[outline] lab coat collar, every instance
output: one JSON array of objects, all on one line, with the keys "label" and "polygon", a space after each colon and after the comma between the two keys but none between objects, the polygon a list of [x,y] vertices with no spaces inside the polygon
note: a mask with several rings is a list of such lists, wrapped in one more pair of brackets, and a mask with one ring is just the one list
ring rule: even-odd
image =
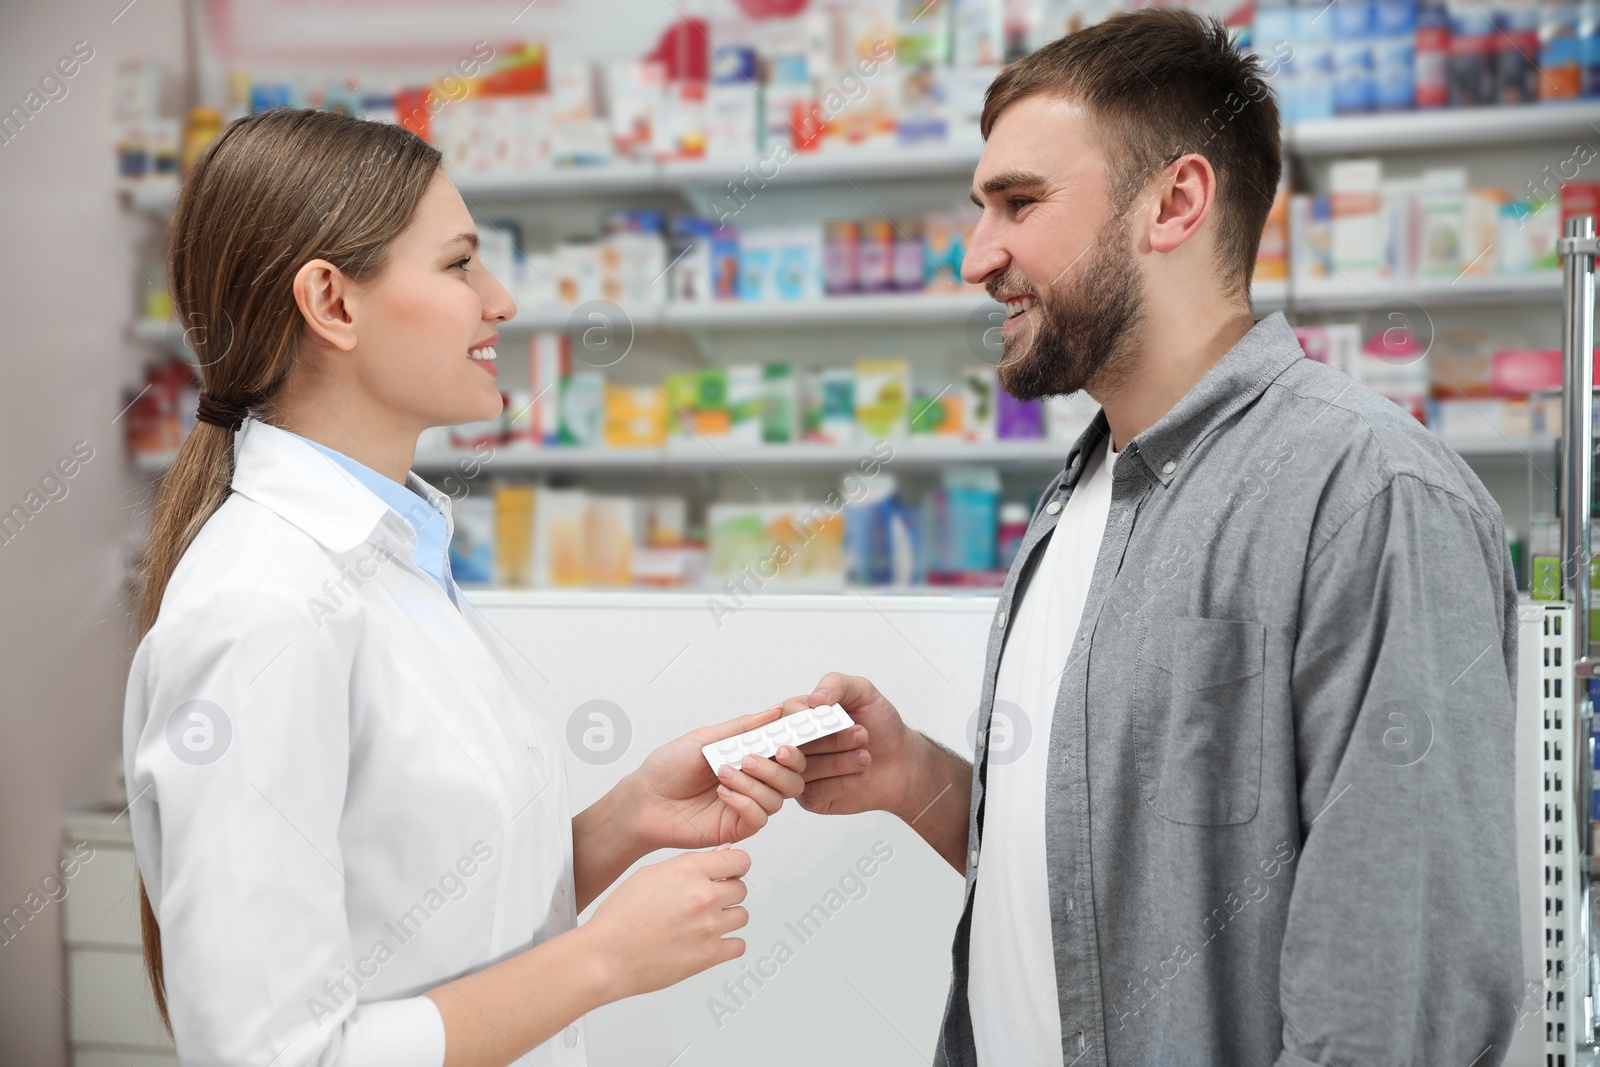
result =
[{"label": "lab coat collar", "polygon": [[[234,444],[235,466],[232,490],[270,509],[334,553],[346,553],[373,538],[375,531],[383,527],[380,537],[397,551],[404,551],[407,557],[417,541],[412,525],[332,459],[294,435],[250,416],[237,431]],[[447,543],[454,532],[450,498],[409,471],[406,485],[439,508],[445,518]]]}]

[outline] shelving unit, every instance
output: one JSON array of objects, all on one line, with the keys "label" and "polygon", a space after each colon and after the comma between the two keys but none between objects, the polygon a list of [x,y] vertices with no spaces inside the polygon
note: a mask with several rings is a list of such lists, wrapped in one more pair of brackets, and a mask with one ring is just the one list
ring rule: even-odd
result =
[{"label": "shelving unit", "polygon": [[[894,143],[778,156],[619,164],[510,174],[458,174],[454,179],[475,214],[553,220],[556,232],[578,214],[636,200],[661,204],[676,198],[697,212],[726,195],[724,188],[752,176],[766,183],[735,224],[749,226],[897,210],[901,203],[926,204],[947,183],[953,200],[963,196],[984,144],[971,132],[954,142],[902,146]],[[710,362],[781,360],[800,366],[846,344],[853,354],[890,350],[926,373],[969,358],[964,333],[991,302],[980,288],[962,291],[858,295],[797,301],[649,303],[621,309],[637,339],[622,380],[646,381],[659,360]],[[1495,158],[1543,159],[1539,147],[1600,138],[1600,102],[1382,114],[1291,124],[1282,131],[1287,153],[1308,165],[1347,155],[1424,152],[1493,153]],[[1557,272],[1428,279],[1405,284],[1337,277],[1311,283],[1261,282],[1252,291],[1257,315],[1283,310],[1292,317],[1362,315],[1399,300],[1424,310],[1440,332],[1487,312],[1514,317],[1557,307],[1562,287]],[[770,472],[761,485],[780,485],[852,465],[864,448],[803,445],[740,447],[722,440],[682,439],[660,448],[516,448],[501,445],[487,469],[497,473],[559,474],[582,483],[586,474],[612,482],[663,472],[711,474],[736,468]],[[1553,460],[1554,438],[1502,437],[1486,425],[1484,433],[1446,434],[1445,441],[1476,467],[1519,525]],[[1036,440],[972,443],[918,439],[896,443],[897,469],[931,472],[951,463],[983,464],[1022,474],[1021,483],[1060,462],[1057,442]],[[574,308],[525,305],[501,330],[512,358],[504,387],[515,388],[523,339],[534,331],[570,331]],[[153,187],[129,192],[129,205],[157,221],[170,216],[177,190]],[[134,322],[132,336],[189,357],[177,323]],[[419,454],[418,471],[444,472],[476,458],[463,450]],[[148,473],[164,469],[158,459],[143,464]]]},{"label": "shelving unit", "polygon": [[1592,101],[1400,112],[1343,117],[1290,124],[1283,133],[1288,150],[1303,157],[1421,151],[1445,148],[1534,144],[1600,135],[1600,104]]},{"label": "shelving unit", "polygon": [[[622,308],[637,333],[677,330],[722,331],[802,327],[810,328],[962,325],[990,301],[983,289],[974,287],[969,291],[911,294],[867,294],[792,301],[737,301],[639,305]],[[1402,286],[1378,281],[1332,279],[1296,286],[1283,282],[1260,283],[1252,290],[1252,303],[1258,315],[1280,310],[1322,313],[1373,309],[1393,300],[1406,300],[1427,308],[1466,308],[1559,303],[1561,279],[1558,272],[1539,272],[1526,275],[1470,276]],[[567,330],[574,308],[540,307],[519,310],[517,316],[500,327],[502,335]],[[135,339],[167,345],[186,359],[192,355],[183,343],[183,332],[176,322],[138,320],[132,328]]]},{"label": "shelving unit", "polygon": [[[871,453],[872,441],[846,445],[801,444],[737,446],[702,438],[674,441],[663,447],[618,448],[602,447],[561,447],[535,448],[522,445],[497,445],[490,459],[468,449],[418,451],[412,467],[423,475],[480,467],[488,473],[675,470],[702,471],[720,468],[785,469],[794,471],[845,469]],[[883,465],[896,469],[934,469],[953,464],[975,464],[1018,470],[1051,471],[1060,468],[1071,445],[1063,440],[1042,439],[977,442],[916,438],[892,442],[893,458]],[[1487,464],[1518,464],[1553,457],[1555,436],[1492,437],[1488,435],[1445,435],[1443,441],[1466,460]],[[159,475],[169,466],[167,460],[145,458],[134,463],[137,473]]]},{"label": "shelving unit", "polygon": [[[1287,124],[1281,132],[1288,152],[1305,157],[1420,151],[1449,147],[1489,147],[1557,142],[1600,135],[1600,104],[1592,101],[1403,112],[1345,117]],[[456,184],[468,201],[518,199],[530,197],[584,197],[714,189],[743,176],[742,167],[756,168],[762,159],[729,156],[666,162],[621,162],[598,166],[555,168],[519,174],[455,174]],[[819,184],[970,175],[981,155],[983,142],[975,134],[952,142],[905,145],[890,143],[859,148],[794,154],[786,163],[768,162],[760,173],[776,170],[776,182]],[[128,199],[135,209],[160,217],[170,216],[177,194],[173,186],[152,185],[130,189]]]},{"label": "shelving unit", "polygon": [[[488,465],[497,471],[576,470],[598,468],[658,468],[691,470],[736,465],[787,468],[844,469],[871,453],[873,442],[844,445],[782,444],[737,446],[706,438],[673,440],[664,447],[632,448],[499,448]],[[1010,440],[975,442],[914,439],[892,442],[893,458],[884,462],[891,467],[938,467],[953,463],[1059,468],[1064,462],[1071,443],[1060,440]],[[460,463],[478,459],[470,450],[418,454],[413,465],[417,471],[456,469]]]},{"label": "shelving unit", "polygon": [[1519,275],[1464,276],[1424,280],[1404,285],[1377,280],[1346,280],[1335,278],[1290,287],[1288,306],[1295,310],[1320,313],[1374,309],[1389,301],[1407,300],[1425,308],[1454,308],[1499,307],[1535,304],[1557,306],[1561,297],[1561,276],[1559,271],[1542,271]]}]

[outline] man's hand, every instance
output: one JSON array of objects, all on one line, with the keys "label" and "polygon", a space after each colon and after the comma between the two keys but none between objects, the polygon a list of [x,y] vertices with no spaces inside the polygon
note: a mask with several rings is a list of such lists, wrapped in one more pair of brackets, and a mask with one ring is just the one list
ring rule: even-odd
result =
[{"label": "man's hand", "polygon": [[972,765],[957,755],[906,725],[895,708],[866,678],[831,673],[823,677],[810,695],[786,699],[782,708],[785,716],[828,703],[839,703],[858,725],[850,729],[800,747],[806,761],[801,773],[806,785],[798,800],[803,808],[819,814],[838,815],[884,810],[906,821],[958,871],[965,872]]},{"label": "man's hand", "polygon": [[906,727],[898,713],[868,679],[832,673],[825,675],[811,694],[789,698],[783,705],[783,714],[790,715],[824,704],[839,703],[858,725],[801,747],[807,761],[803,774],[806,785],[798,803],[807,810],[822,814],[851,814],[874,810],[898,811],[907,798],[912,766],[923,738]]}]

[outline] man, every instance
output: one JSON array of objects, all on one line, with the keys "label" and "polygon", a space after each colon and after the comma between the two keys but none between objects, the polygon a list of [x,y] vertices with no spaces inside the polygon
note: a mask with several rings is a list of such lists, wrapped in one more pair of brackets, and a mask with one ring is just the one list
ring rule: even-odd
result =
[{"label": "man", "polygon": [[963,272],[1008,306],[1000,382],[1018,398],[1087,391],[1102,407],[1043,495],[1001,595],[990,636],[974,766],[913,730],[867,679],[830,674],[788,710],[839,700],[859,727],[809,747],[803,806],[824,814],[886,809],[901,816],[967,879],[936,1063],[958,1067],[1048,1064],[1123,1065],[1498,1064],[1515,1021],[1522,977],[1512,832],[1515,592],[1500,510],[1468,467],[1401,408],[1303,354],[1281,313],[1253,323],[1247,286],[1280,167],[1277,112],[1256,60],[1235,51],[1221,25],[1175,9],[1145,9],[1072,34],[1007,67],[988,90],[973,197],[982,209]]}]

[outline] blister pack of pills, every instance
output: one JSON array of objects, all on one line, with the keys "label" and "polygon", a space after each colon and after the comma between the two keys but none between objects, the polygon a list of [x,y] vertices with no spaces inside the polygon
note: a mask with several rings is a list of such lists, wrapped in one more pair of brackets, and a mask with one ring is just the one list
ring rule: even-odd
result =
[{"label": "blister pack of pills", "polygon": [[704,746],[702,752],[715,773],[723,764],[739,765],[746,753],[766,758],[775,755],[779,747],[787,744],[797,747],[841,731],[855,725],[839,703],[816,707],[784,717],[750,731]]}]

